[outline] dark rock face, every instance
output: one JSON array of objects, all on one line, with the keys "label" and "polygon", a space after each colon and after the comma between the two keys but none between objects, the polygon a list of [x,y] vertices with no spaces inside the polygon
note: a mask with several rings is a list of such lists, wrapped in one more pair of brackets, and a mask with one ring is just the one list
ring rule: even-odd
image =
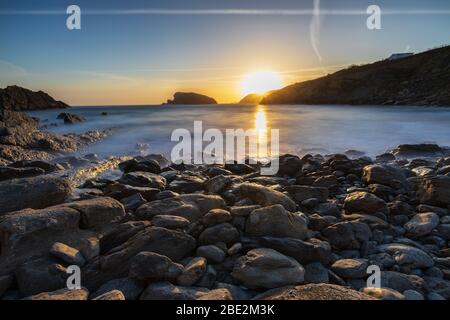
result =
[{"label": "dark rock face", "polygon": [[210,97],[196,93],[188,92],[176,92],[174,95],[174,99],[172,100],[168,100],[166,104],[173,105],[200,105],[217,104],[216,100]]},{"label": "dark rock face", "polygon": [[69,195],[72,189],[68,182],[64,179],[55,177],[45,176],[8,180],[0,182],[0,215],[4,213],[29,208],[40,209],[64,202]]},{"label": "dark rock face", "polygon": [[85,118],[81,116],[75,114],[69,113],[60,113],[57,118],[57,119],[61,119],[67,124],[72,124],[81,122],[85,121]]},{"label": "dark rock face", "polygon": [[368,295],[345,287],[329,284],[309,284],[293,287],[288,287],[270,290],[254,298],[256,300],[377,300]]},{"label": "dark rock face", "polygon": [[450,105],[450,67],[448,62],[450,58],[450,46],[432,50],[406,58],[393,61],[385,60],[362,66],[354,66],[327,76],[313,80],[295,84],[273,92],[261,101],[261,104],[342,104],[365,105],[431,105],[446,106]]},{"label": "dark rock face", "polygon": [[69,106],[63,102],[57,101],[50,96],[46,93],[42,91],[35,92],[18,86],[9,86],[4,89],[0,89],[0,109],[2,108],[10,110],[20,111],[29,110],[53,109],[62,108],[68,108]]},{"label": "dark rock face", "polygon": [[240,100],[239,104],[243,104],[258,105],[263,100],[264,96],[265,95],[257,94],[249,94]]}]

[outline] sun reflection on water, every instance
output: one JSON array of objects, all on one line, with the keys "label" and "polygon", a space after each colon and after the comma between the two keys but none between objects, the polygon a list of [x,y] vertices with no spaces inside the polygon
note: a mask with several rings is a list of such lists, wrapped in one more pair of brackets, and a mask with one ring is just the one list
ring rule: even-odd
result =
[{"label": "sun reflection on water", "polygon": [[263,159],[269,156],[267,149],[268,149],[268,129],[266,112],[263,106],[258,106],[255,115],[255,128],[257,136],[257,140],[258,150],[256,155],[258,159]]}]

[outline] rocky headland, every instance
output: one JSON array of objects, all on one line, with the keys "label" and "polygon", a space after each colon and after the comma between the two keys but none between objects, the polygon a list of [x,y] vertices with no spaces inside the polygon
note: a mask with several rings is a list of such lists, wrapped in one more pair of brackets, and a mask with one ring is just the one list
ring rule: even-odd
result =
[{"label": "rocky headland", "polygon": [[[56,171],[67,166],[66,162],[26,161],[12,163],[0,171],[0,291],[2,299],[58,300],[66,299],[87,300],[224,299],[374,300],[450,300],[450,151],[434,145],[406,145],[372,159],[355,153],[325,155],[281,155],[278,176],[260,176],[261,164],[192,165],[174,164],[158,154],[129,159],[118,164],[121,173],[115,180],[101,177],[89,179],[74,188]],[[67,268],[75,264],[82,269],[81,290],[66,290]],[[381,288],[367,287],[367,267],[377,265],[381,271]]]},{"label": "rocky headland", "polygon": [[3,89],[0,88],[0,109],[4,109],[16,111],[25,111],[36,110],[51,109],[68,108],[69,106],[65,103],[61,101],[56,100],[46,93],[42,91],[35,92],[18,86],[9,86]]},{"label": "rocky headland", "polygon": [[173,99],[169,100],[168,99],[166,103],[163,104],[172,105],[212,105],[217,104],[217,101],[214,99],[205,95],[200,94],[191,92],[176,92]]},{"label": "rocky headland", "polygon": [[450,106],[450,45],[397,60],[385,60],[361,66],[354,66],[317,79],[291,85],[282,89],[274,91],[262,100],[260,104],[339,104],[362,105],[409,105],[432,106]]}]

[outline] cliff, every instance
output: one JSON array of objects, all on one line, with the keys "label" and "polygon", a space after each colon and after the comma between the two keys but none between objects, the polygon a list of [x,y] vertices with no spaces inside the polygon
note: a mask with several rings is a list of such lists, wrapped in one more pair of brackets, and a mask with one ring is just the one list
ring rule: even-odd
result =
[{"label": "cliff", "polygon": [[261,101],[262,104],[339,104],[362,105],[401,105],[450,106],[450,45],[397,60],[385,60],[361,66],[354,66],[317,79],[295,84],[273,92]]},{"label": "cliff", "polygon": [[45,92],[41,91],[36,92],[17,86],[9,86],[4,89],[0,89],[0,108],[9,110],[20,111],[36,110],[45,109],[67,108],[69,106],[63,102],[57,101]]}]

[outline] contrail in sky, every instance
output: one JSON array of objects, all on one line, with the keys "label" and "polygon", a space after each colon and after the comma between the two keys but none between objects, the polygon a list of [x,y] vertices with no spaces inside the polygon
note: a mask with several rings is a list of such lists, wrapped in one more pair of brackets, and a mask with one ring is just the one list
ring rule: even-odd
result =
[{"label": "contrail in sky", "polygon": [[[242,15],[279,16],[310,16],[315,14],[315,9],[296,10],[294,9],[154,9],[150,8],[134,9],[106,9],[102,10],[82,9],[82,14],[91,15],[233,15],[237,16]],[[450,10],[438,10],[434,9],[426,10],[394,10],[384,9],[382,15],[450,15]],[[65,8],[64,10],[0,10],[0,15],[67,15]],[[319,11],[321,16],[332,15],[352,16],[353,15],[367,15],[366,10],[341,10],[333,9],[331,10],[323,9]]]},{"label": "contrail in sky", "polygon": [[312,47],[321,65],[322,63],[322,57],[319,50],[320,40],[319,41],[320,33],[321,21],[322,19],[320,15],[320,0],[314,0],[314,5],[313,16],[310,25],[310,38]]}]

